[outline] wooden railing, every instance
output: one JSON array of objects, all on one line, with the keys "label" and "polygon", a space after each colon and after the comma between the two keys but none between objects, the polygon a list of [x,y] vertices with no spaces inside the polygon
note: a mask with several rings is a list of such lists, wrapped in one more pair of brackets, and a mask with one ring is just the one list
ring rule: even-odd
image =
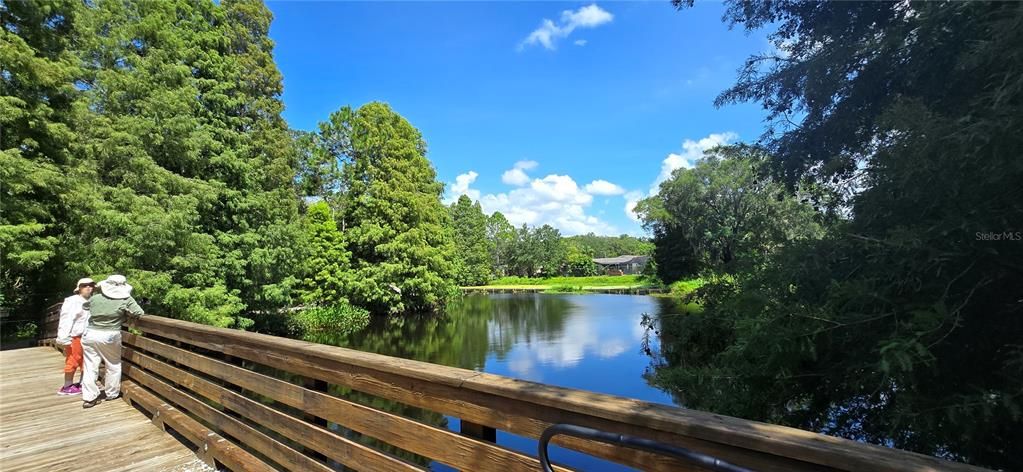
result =
[{"label": "wooden railing", "polygon": [[59,322],[59,314],[62,303],[57,303],[48,308],[39,327],[39,338],[42,340],[51,340],[56,338]]},{"label": "wooden railing", "polygon": [[[423,466],[394,455],[395,448],[465,471],[540,471],[536,456],[494,444],[496,430],[535,439],[551,424],[572,424],[652,440],[704,453],[758,471],[848,470],[891,471],[982,470],[923,455],[830,437],[801,430],[584,391],[563,388],[483,373],[249,332],[212,327],[147,315],[131,326],[136,334],[124,333],[124,398],[149,413],[156,424],[171,428],[194,445],[202,458],[233,470],[333,470],[338,465],[368,471],[422,470]],[[563,447],[643,470],[700,470],[691,465],[668,457],[561,435],[553,442]],[[344,389],[461,419],[460,433],[358,403],[337,394]],[[394,447],[386,451],[360,443],[346,429]]]}]

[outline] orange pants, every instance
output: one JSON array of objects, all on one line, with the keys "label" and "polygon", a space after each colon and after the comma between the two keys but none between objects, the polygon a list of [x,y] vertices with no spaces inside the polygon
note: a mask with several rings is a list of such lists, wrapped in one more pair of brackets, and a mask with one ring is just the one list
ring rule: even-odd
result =
[{"label": "orange pants", "polygon": [[65,352],[66,357],[65,360],[64,373],[73,373],[78,369],[83,369],[83,350],[81,342],[81,337],[73,337],[71,343],[66,347]]}]

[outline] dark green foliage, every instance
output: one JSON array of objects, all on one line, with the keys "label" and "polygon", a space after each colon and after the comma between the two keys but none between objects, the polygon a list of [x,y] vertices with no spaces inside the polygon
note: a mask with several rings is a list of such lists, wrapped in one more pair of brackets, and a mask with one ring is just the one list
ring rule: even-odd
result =
[{"label": "dark green foliage", "polygon": [[469,197],[463,195],[449,207],[452,229],[455,245],[455,282],[462,286],[472,286],[485,285],[491,278],[493,271],[491,264],[494,242],[487,237],[488,229],[488,218],[483,212],[478,201],[474,204]]},{"label": "dark green foliage", "polygon": [[[40,280],[27,289],[44,298],[56,299],[72,280],[85,275],[100,277],[113,272],[125,273],[137,288],[137,296],[151,301],[150,311],[220,326],[248,327],[247,310],[273,310],[288,304],[302,252],[297,250],[298,204],[292,189],[294,149],[280,114],[281,79],[271,57],[272,44],[267,35],[271,15],[261,2],[106,1],[93,3],[27,2],[4,3],[4,9],[37,8],[51,16],[29,15],[59,31],[59,38],[32,46],[38,55],[68,66],[49,66],[46,75],[29,77],[34,87],[48,86],[49,107],[59,104],[61,113],[39,114],[37,131],[16,131],[4,137],[41,142],[38,137],[45,128],[48,161],[34,158],[34,168],[16,167],[19,177],[30,177],[36,190],[21,186],[34,203],[15,205],[36,215],[29,218],[7,211],[3,213],[31,223],[21,234],[32,234],[37,261],[50,258],[50,281]],[[19,272],[13,279],[31,279],[31,264],[5,265]],[[66,186],[50,187],[43,171],[58,172]],[[62,218],[59,232],[45,227],[56,213]],[[17,38],[40,38],[19,26]],[[57,248],[57,254],[45,255],[46,247]]]},{"label": "dark green foliage", "polygon": [[38,331],[38,324],[27,321],[21,321],[19,322],[9,322],[4,324],[0,336],[0,340],[5,346],[9,344],[31,342],[30,346],[34,344]]},{"label": "dark green foliage", "polygon": [[329,122],[319,124],[321,128],[318,133],[295,130],[291,131],[297,154],[297,165],[295,183],[297,193],[304,197],[322,198],[336,207],[338,197],[341,191],[341,165],[336,154],[332,153],[332,143],[328,142],[328,137],[334,135],[334,130],[329,128]]},{"label": "dark green foliage", "polygon": [[539,255],[535,260],[535,267],[545,276],[554,276],[560,274],[565,263],[567,254],[567,248],[561,237],[560,231],[549,225],[546,224],[532,229],[530,236],[526,239],[531,244],[535,245],[536,249],[534,254]]},{"label": "dark green foliage", "polygon": [[660,276],[669,283],[704,269],[731,272],[753,266],[789,241],[817,237],[820,232],[815,220],[815,213],[810,206],[799,202],[765,172],[766,157],[761,150],[746,145],[713,149],[691,169],[677,169],[671,178],[661,184],[658,194],[639,203],[637,210],[644,220],[644,225],[654,233],[656,242],[660,245],[654,252],[654,259],[662,269]]},{"label": "dark green foliage", "polygon": [[78,2],[70,1],[31,2],[0,2],[0,196],[0,292],[4,306],[21,310],[36,311],[41,309],[46,297],[40,287],[56,283],[59,276],[46,267],[58,260],[58,242],[60,234],[61,196],[67,188],[63,170],[72,158],[71,146],[75,138],[73,108],[78,93],[72,84],[81,71],[72,49],[82,10]]},{"label": "dark green foliage", "polygon": [[597,258],[605,258],[626,255],[651,255],[656,247],[651,240],[626,235],[614,236],[600,236],[591,233],[584,235],[577,235],[564,238],[567,244],[575,246]]},{"label": "dark green foliage", "polygon": [[735,85],[719,102],[759,100],[779,122],[794,114],[805,117],[782,132],[764,137],[767,148],[778,156],[775,167],[793,183],[810,181],[821,210],[849,218],[833,222],[823,239],[789,243],[762,263],[725,281],[712,281],[699,290],[706,313],[661,320],[663,331],[678,339],[665,346],[666,367],[657,371],[658,382],[684,392],[688,406],[780,422],[1012,471],[1023,466],[1014,447],[1023,441],[1023,315],[1023,244],[1019,225],[1023,218],[1023,136],[1023,4],[976,2],[876,3],[732,2],[726,17],[749,28],[778,25],[773,37],[788,53],[781,59],[752,58]]},{"label": "dark green foliage", "polygon": [[658,274],[658,266],[655,258],[651,258],[643,268],[641,274],[644,278],[649,279],[656,279],[660,281]]},{"label": "dark green foliage", "polygon": [[513,256],[513,249],[516,241],[517,231],[500,212],[496,212],[487,218],[487,238],[490,242],[491,264],[494,276],[504,276],[509,273],[511,260]]},{"label": "dark green foliage", "polygon": [[351,253],[351,268],[343,274],[346,293],[350,301],[375,313],[431,312],[440,309],[457,287],[452,283],[454,272],[454,247],[449,229],[450,218],[439,198],[444,186],[436,180],[434,170],[425,156],[426,144],[418,130],[384,103],[370,103],[354,111],[346,107],[331,115],[329,128],[342,130],[338,157],[348,160],[342,170],[343,195],[340,200],[340,215],[346,247]]},{"label": "dark green foliage", "polygon": [[552,276],[560,274],[567,254],[567,249],[557,229],[547,225],[531,228],[524,224],[516,232],[514,243],[512,244],[508,260],[508,273],[526,277],[543,276]]},{"label": "dark green foliage", "polygon": [[651,229],[654,236],[653,241],[656,246],[648,267],[653,264],[655,273],[659,279],[667,283],[685,279],[697,275],[702,267],[700,262],[696,255],[694,246],[686,237],[685,233],[681,228],[677,228],[667,225],[660,225]]}]

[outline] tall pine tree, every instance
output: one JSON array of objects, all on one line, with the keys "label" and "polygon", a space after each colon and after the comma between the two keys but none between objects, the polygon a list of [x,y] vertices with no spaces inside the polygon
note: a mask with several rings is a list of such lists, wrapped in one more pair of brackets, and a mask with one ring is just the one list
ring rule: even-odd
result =
[{"label": "tall pine tree", "polygon": [[61,197],[66,188],[62,170],[72,158],[70,147],[75,140],[72,108],[78,92],[73,85],[80,72],[77,59],[71,49],[82,12],[79,2],[69,0],[44,2],[0,2],[0,307],[37,312],[48,294],[45,288],[61,282],[60,272],[49,269],[49,265],[58,261],[57,244],[60,233]]},{"label": "tall pine tree", "polygon": [[398,313],[432,311],[441,308],[455,287],[452,281],[454,248],[449,228],[449,215],[439,199],[444,186],[436,180],[434,169],[426,158],[426,144],[419,131],[386,104],[374,102],[355,110],[345,107],[331,115],[330,127],[345,133],[343,156],[347,161],[342,172],[345,192],[341,199],[341,218],[346,245],[352,256],[352,269],[344,274],[350,300],[377,313]]},{"label": "tall pine tree", "polygon": [[77,154],[82,159],[70,170],[74,184],[69,194],[81,209],[70,214],[66,239],[70,272],[86,274],[126,273],[163,314],[224,326],[247,327],[246,309],[272,309],[288,302],[299,252],[295,251],[297,204],[291,185],[293,175],[290,139],[280,113],[280,76],[273,64],[267,30],[270,18],[263,4],[252,2],[108,2],[99,2],[93,8],[80,53],[87,65],[83,126],[87,136]]},{"label": "tall pine tree", "polygon": [[489,280],[492,273],[490,258],[491,248],[493,244],[487,236],[487,228],[488,220],[481,208],[479,202],[473,203],[469,197],[461,195],[458,200],[449,207],[456,250],[456,268],[455,281],[460,285],[485,285]]}]

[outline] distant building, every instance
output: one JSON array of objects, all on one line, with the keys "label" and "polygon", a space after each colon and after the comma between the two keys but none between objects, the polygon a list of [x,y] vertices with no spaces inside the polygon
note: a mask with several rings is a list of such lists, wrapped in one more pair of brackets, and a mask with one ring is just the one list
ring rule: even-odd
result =
[{"label": "distant building", "polygon": [[608,258],[596,258],[592,260],[600,266],[608,275],[624,275],[641,274],[651,256],[625,255],[621,256]]}]

